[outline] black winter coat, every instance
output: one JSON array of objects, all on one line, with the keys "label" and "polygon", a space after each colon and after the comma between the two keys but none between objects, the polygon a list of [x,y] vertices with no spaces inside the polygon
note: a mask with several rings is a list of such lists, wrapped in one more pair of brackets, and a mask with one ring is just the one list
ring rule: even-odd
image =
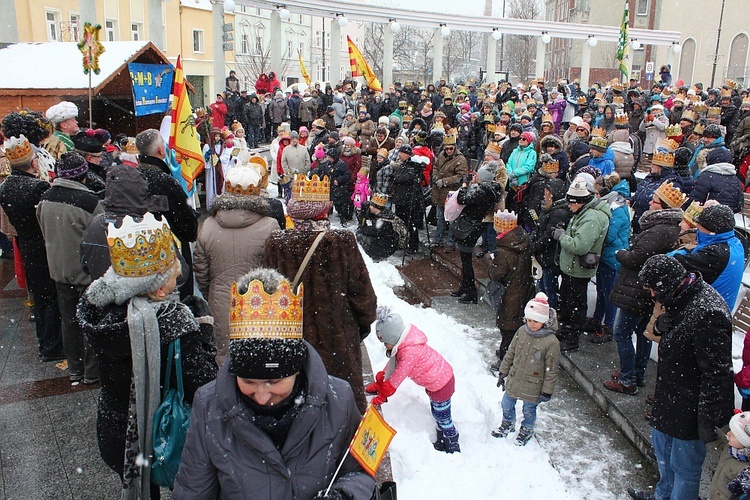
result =
[{"label": "black winter coat", "polygon": [[672,328],[662,336],[658,349],[659,359],[651,423],[652,427],[672,437],[683,440],[701,439],[705,442],[713,438],[715,427],[722,427],[728,423],[733,414],[734,402],[734,390],[732,366],[732,322],[730,313],[723,298],[698,275],[694,283],[663,304],[672,321]]},{"label": "black winter coat", "polygon": [[264,111],[262,105],[258,102],[252,102],[252,96],[251,101],[244,106],[243,111],[243,118],[245,122],[248,126],[252,125],[262,127],[264,123]]},{"label": "black winter coat", "polygon": [[720,204],[729,206],[735,214],[742,211],[743,201],[743,188],[739,179],[735,174],[735,166],[729,163],[719,163],[705,167],[700,173],[690,194],[689,202],[696,200],[703,204],[710,199],[718,201]]},{"label": "black winter coat", "polygon": [[541,214],[544,198],[545,186],[549,178],[544,176],[538,170],[533,173],[529,179],[518,216],[518,224],[530,230],[536,229]]},{"label": "black winter coat", "polygon": [[328,166],[328,174],[331,184],[331,200],[336,204],[348,202],[353,192],[354,187],[349,170],[344,162],[339,160]]},{"label": "black winter coat", "polygon": [[[78,320],[95,354],[100,373],[101,389],[98,400],[97,423],[97,436],[100,453],[105,463],[121,476],[123,471],[132,371],[132,359],[127,314],[128,304],[97,307],[84,295],[79,304],[77,314]],[[186,402],[191,403],[198,388],[215,379],[218,370],[215,360],[216,351],[212,325],[207,323],[198,324],[186,306],[168,300],[155,305],[160,334],[161,360],[160,381],[163,381],[167,361],[168,343],[180,337],[184,389]],[[176,383],[173,370],[172,384]]]},{"label": "black winter coat", "polygon": [[[482,231],[482,219],[493,211],[497,203],[501,200],[502,188],[497,182],[486,183],[472,184],[465,187],[461,187],[456,195],[458,203],[465,205],[460,217],[468,220],[472,222],[473,226],[467,237],[460,239],[456,238],[458,245],[471,249],[474,247]],[[459,246],[459,250],[466,251],[462,250]]]},{"label": "black winter coat", "polygon": [[530,246],[532,253],[543,268],[553,270],[556,274],[560,273],[559,261],[558,258],[559,250],[557,242],[553,237],[554,230],[559,227],[565,229],[572,216],[572,213],[568,205],[567,200],[563,198],[555,201],[549,209],[542,209],[542,214],[539,221],[539,226],[530,236]]},{"label": "black winter coat", "polygon": [[615,255],[621,266],[616,278],[615,284],[609,298],[614,305],[622,309],[642,315],[650,315],[653,309],[654,303],[649,291],[645,289],[643,284],[638,277],[638,273],[647,259],[653,255],[666,253],[676,248],[678,237],[681,231],[679,225],[683,216],[680,209],[666,209],[664,210],[648,211],[642,215],[640,223],[641,232],[632,237],[630,249],[619,250]]},{"label": "black winter coat", "polygon": [[390,210],[386,209],[379,214],[373,214],[368,211],[367,215],[363,221],[363,225],[357,229],[357,239],[360,244],[368,255],[375,260],[380,260],[386,258],[394,253],[399,247],[399,236],[394,229],[393,222],[396,217]]}]

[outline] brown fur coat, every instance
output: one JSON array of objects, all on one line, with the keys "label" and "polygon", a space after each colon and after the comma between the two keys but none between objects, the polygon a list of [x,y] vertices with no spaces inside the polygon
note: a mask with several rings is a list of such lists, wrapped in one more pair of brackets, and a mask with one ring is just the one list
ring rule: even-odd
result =
[{"label": "brown fur coat", "polygon": [[[366,405],[362,368],[361,342],[369,333],[372,324],[376,318],[377,299],[370,280],[369,274],[359,250],[353,233],[342,230],[328,230],[315,251],[301,279],[304,286],[304,302],[303,327],[304,337],[319,353],[329,374],[345,380],[351,384],[360,411],[364,412]],[[308,250],[317,236],[316,232],[300,230],[275,231],[267,240],[264,251],[264,261],[266,265],[277,270],[292,281]]]}]

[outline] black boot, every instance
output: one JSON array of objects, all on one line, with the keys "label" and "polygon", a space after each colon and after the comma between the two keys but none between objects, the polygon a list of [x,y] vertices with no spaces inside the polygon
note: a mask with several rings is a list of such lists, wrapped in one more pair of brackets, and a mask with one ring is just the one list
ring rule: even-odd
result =
[{"label": "black boot", "polygon": [[637,490],[631,487],[627,491],[631,498],[638,500],[655,500],[655,494],[649,491],[641,490]]},{"label": "black boot", "polygon": [[575,352],[580,350],[579,337],[577,334],[570,334],[560,342],[560,351],[564,353],[567,352]]},{"label": "black boot", "polygon": [[436,440],[433,444],[434,448],[438,451],[445,451],[444,436],[441,428],[437,428],[436,431]]},{"label": "black boot", "polygon": [[457,300],[463,304],[478,304],[478,296],[476,288],[473,288],[465,293],[465,295]]},{"label": "black boot", "polygon": [[456,290],[451,292],[450,293],[451,296],[456,298],[463,297],[464,294],[465,296],[466,291],[463,286],[462,287],[458,287],[460,288]]}]

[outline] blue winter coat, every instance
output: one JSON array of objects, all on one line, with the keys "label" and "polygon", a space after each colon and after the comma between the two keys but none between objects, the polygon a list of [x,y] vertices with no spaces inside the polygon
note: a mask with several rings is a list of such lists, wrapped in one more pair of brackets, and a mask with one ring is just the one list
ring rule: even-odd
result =
[{"label": "blue winter coat", "polygon": [[601,262],[613,269],[619,270],[621,265],[616,256],[617,251],[629,248],[630,224],[630,215],[629,208],[627,204],[627,198],[630,194],[628,180],[623,179],[612,189],[613,193],[617,193],[621,196],[612,196],[614,201],[609,200],[611,213],[609,228],[602,251]]},{"label": "blue winter coat", "polygon": [[703,204],[710,199],[718,201],[721,204],[729,206],[734,213],[738,213],[742,210],[743,200],[743,189],[740,181],[736,175],[735,167],[730,163],[716,163],[716,164],[706,166],[700,173],[690,194],[690,202],[696,200]]},{"label": "blue winter coat", "polygon": [[537,154],[532,144],[525,147],[519,146],[513,150],[506,165],[507,171],[510,177],[515,177],[518,186],[525,184],[529,179],[530,174],[533,172],[537,161]]},{"label": "blue winter coat", "polygon": [[612,173],[615,169],[614,160],[614,154],[610,148],[607,148],[603,155],[601,157],[595,158],[592,156],[588,164],[600,170],[602,175],[608,175]]},{"label": "blue winter coat", "polygon": [[712,234],[697,231],[697,246],[689,253],[683,249],[670,253],[689,271],[696,271],[700,272],[704,280],[712,286],[725,300],[730,310],[734,307],[741,283],[744,269],[744,248],[733,230],[724,233]]}]

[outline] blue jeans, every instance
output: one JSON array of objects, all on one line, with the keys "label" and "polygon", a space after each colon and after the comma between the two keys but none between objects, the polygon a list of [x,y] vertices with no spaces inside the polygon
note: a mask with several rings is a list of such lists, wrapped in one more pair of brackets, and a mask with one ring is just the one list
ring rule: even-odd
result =
[{"label": "blue jeans", "polygon": [[446,246],[455,246],[455,242],[452,237],[452,232],[450,228],[450,224],[446,221],[444,215],[445,207],[436,205],[436,222],[435,243],[440,244],[445,243]]},{"label": "blue jeans", "polygon": [[[518,400],[510,396],[506,392],[502,398],[501,405],[504,421],[516,422],[516,411],[515,407]],[[524,417],[521,423],[522,426],[533,430],[537,418],[536,411],[538,403],[532,403],[524,401],[522,410]]]},{"label": "blue jeans", "polygon": [[597,323],[601,323],[611,328],[613,327],[617,311],[617,307],[609,301],[609,297],[614,285],[617,274],[617,270],[601,262],[600,261],[596,275],[596,280],[597,298],[595,311],[593,317]]},{"label": "blue jeans", "polygon": [[[620,362],[620,379],[623,385],[630,386],[634,385],[637,380],[645,380],[646,369],[651,349],[651,341],[642,336],[650,318],[649,316],[642,316],[624,309],[620,309],[617,315],[614,327],[614,339],[617,345]],[[634,349],[632,338],[634,333],[636,337],[636,346]]]},{"label": "blue jeans", "polygon": [[259,143],[261,130],[259,125],[248,125],[247,136],[246,141],[248,145],[248,148],[257,148]]},{"label": "blue jeans", "polygon": [[559,297],[559,281],[560,271],[556,271],[552,269],[548,268],[543,270],[543,275],[541,280],[539,280],[539,289],[548,296],[548,305],[558,311]]},{"label": "blue jeans", "polygon": [[489,252],[494,252],[496,247],[496,242],[497,234],[494,228],[493,222],[483,222],[482,224],[483,228],[482,233],[482,242],[481,247],[484,251]]},{"label": "blue jeans", "polygon": [[660,478],[656,486],[656,500],[663,500],[673,499],[678,500],[699,498],[699,490],[703,463],[706,455],[705,444],[699,440],[681,440],[670,436],[662,432],[652,428],[651,433],[652,444],[656,455]]}]

